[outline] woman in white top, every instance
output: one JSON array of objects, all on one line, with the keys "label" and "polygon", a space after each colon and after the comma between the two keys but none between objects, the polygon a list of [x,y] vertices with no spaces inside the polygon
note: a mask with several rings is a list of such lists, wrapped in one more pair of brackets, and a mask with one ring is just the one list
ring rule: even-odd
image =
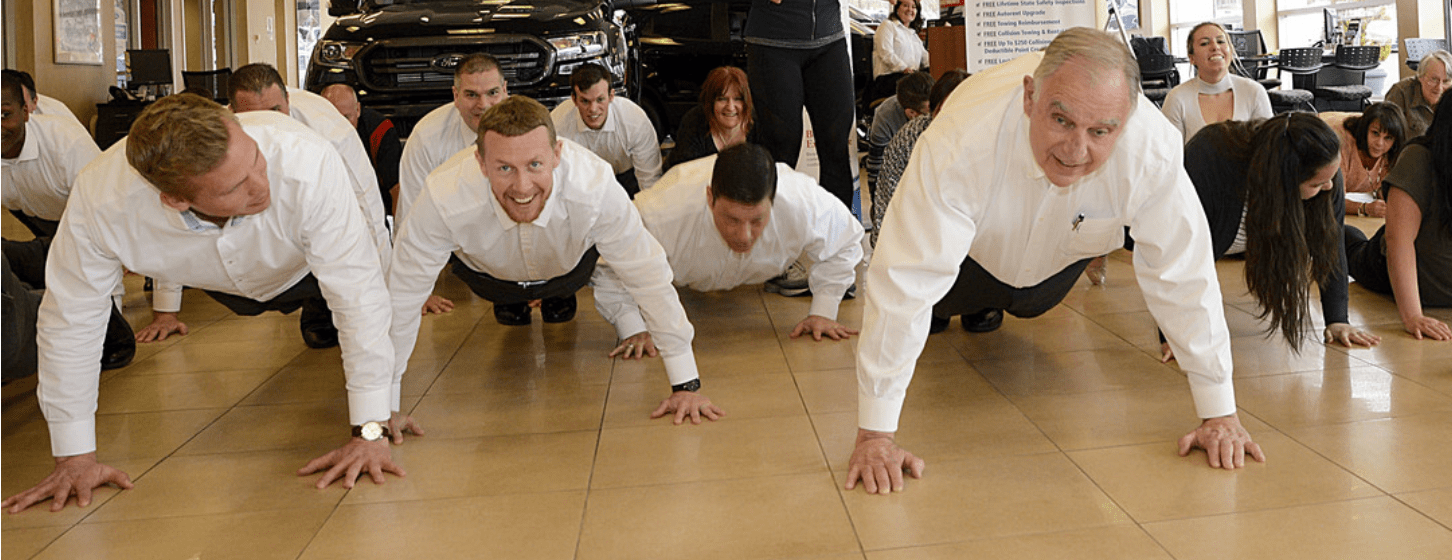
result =
[{"label": "woman in white top", "polygon": [[892,12],[877,28],[874,35],[873,64],[874,81],[869,88],[867,99],[872,100],[893,95],[896,82],[908,73],[928,68],[929,56],[918,32],[923,26],[919,8],[919,0],[895,0]]},{"label": "woman in white top", "polygon": [[1213,22],[1198,24],[1192,31],[1187,42],[1189,60],[1196,69],[1196,76],[1174,88],[1164,100],[1162,112],[1183,134],[1183,140],[1187,143],[1199,130],[1207,125],[1228,120],[1243,121],[1274,116],[1267,92],[1259,83],[1231,72],[1232,64],[1237,64],[1235,52],[1223,27]]},{"label": "woman in white top", "polygon": [[928,67],[928,54],[924,45],[918,34],[923,25],[919,10],[919,0],[895,0],[892,12],[878,27],[875,31],[873,61],[875,78],[888,74],[912,72]]}]

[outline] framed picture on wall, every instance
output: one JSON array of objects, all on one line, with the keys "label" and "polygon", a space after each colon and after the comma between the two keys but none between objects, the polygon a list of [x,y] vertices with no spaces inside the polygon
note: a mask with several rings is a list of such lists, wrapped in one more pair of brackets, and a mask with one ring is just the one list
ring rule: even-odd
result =
[{"label": "framed picture on wall", "polygon": [[102,50],[100,0],[54,0],[53,24],[54,30],[54,62],[60,64],[102,65]]}]

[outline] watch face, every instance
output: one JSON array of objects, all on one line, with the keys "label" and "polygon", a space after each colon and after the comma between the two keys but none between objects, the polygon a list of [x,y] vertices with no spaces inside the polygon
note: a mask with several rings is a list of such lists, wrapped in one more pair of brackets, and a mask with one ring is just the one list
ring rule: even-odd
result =
[{"label": "watch face", "polygon": [[362,425],[362,431],[361,436],[364,440],[373,441],[380,439],[382,437],[383,429],[381,424],[377,422],[368,422]]}]

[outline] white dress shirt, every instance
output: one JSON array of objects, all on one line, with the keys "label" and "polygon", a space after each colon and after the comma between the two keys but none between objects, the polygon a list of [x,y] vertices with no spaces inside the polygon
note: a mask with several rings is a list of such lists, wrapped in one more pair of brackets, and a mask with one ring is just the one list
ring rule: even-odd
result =
[{"label": "white dress shirt", "polygon": [[436,108],[423,117],[413,128],[404,144],[399,170],[399,198],[395,212],[395,228],[399,227],[406,218],[419,194],[424,188],[429,174],[458,152],[474,144],[478,134],[467,126],[454,103],[450,102]]},{"label": "white dress shirt", "polygon": [[[694,333],[671,281],[671,271],[665,252],[644,227],[637,212],[614,177],[607,162],[572,141],[561,138],[564,145],[559,166],[553,172],[553,190],[538,218],[530,223],[515,223],[499,206],[475,157],[476,147],[466,148],[431,174],[411,216],[400,228],[389,278],[395,312],[392,334],[397,356],[395,379],[400,381],[419,332],[420,309],[452,252],[470,269],[507,281],[547,280],[573,271],[590,247],[596,247],[602,259],[611,263],[631,297],[641,302],[645,320],[661,354],[672,386],[698,378],[691,342]],[[598,266],[591,282],[599,282],[601,272]]]},{"label": "white dress shirt", "polygon": [[[731,250],[715,227],[706,192],[717,157],[712,155],[675,166],[649,191],[643,191],[633,200],[648,231],[664,246],[674,277],[674,285],[700,291],[729,290],[744,284],[759,284],[779,275],[798,259],[810,268],[808,280],[813,296],[810,314],[835,320],[842,297],[855,280],[855,267],[863,258],[863,228],[840,201],[820,187],[815,180],[781,163],[775,164],[778,176],[776,196],[771,204],[770,219],[750,252],[742,255]],[[594,294],[598,311],[615,326],[621,339],[646,330],[635,301],[614,282],[597,282]],[[613,277],[609,261],[600,264]]]},{"label": "white dress shirt", "polygon": [[889,16],[876,29],[873,41],[873,71],[874,77],[892,73],[925,68],[929,62],[929,55],[916,31]]},{"label": "white dress shirt", "polygon": [[94,421],[99,387],[99,365],[113,288],[121,282],[123,269],[154,277],[170,278],[190,286],[266,301],[279,295],[312,272],[316,277],[339,329],[351,421],[355,424],[389,418],[393,352],[387,337],[392,314],[377,251],[351,189],[333,179],[346,173],[343,162],[327,141],[287,116],[267,111],[237,115],[244,131],[255,140],[266,162],[271,195],[270,207],[257,214],[233,218],[223,228],[162,204],[158,192],[127,164],[124,139],[105,152],[80,174],[49,254],[46,293],[38,319],[39,377],[38,397],[49,426],[54,456],[70,456],[95,451]]},{"label": "white dress shirt", "polygon": [[[385,212],[375,174],[365,149],[355,129],[327,99],[305,90],[288,88],[289,115],[330,142],[344,163],[347,173],[327,178],[333,182],[345,177],[367,222],[379,254],[382,265],[386,267],[391,260],[391,241],[385,222]],[[184,285],[169,278],[157,278],[153,290],[153,310],[160,312],[180,312]]]},{"label": "white dress shirt", "polygon": [[616,176],[633,168],[641,192],[648,189],[662,176],[662,161],[659,144],[654,127],[643,109],[625,97],[616,95],[610,104],[606,120],[599,130],[590,129],[583,121],[573,101],[568,99],[556,107],[551,113],[558,136],[574,140],[610,163]]},{"label": "white dress shirt", "polygon": [[42,94],[37,94],[36,109],[32,115],[46,115],[56,117],[63,117],[68,119],[78,125],[85,127],[67,105],[55,98]]},{"label": "white dress shirt", "polygon": [[26,137],[20,154],[15,158],[3,159],[3,204],[7,209],[17,210],[34,217],[54,221],[60,220],[73,184],[80,171],[100,154],[99,149],[86,131],[74,121],[63,116],[32,114],[25,125]]},{"label": "white dress shirt", "polygon": [[1150,312],[1164,332],[1190,384],[1197,411],[1203,419],[1235,413],[1230,345],[1213,258],[1209,228],[1193,187],[1184,169],[1178,133],[1147,99],[1140,98],[1108,160],[1097,171],[1067,187],[1053,186],[1036,162],[1029,144],[1029,119],[1024,113],[1022,79],[1033,72],[1043,54],[1035,52],[977,74],[957,89],[919,140],[883,222],[883,231],[866,275],[863,331],[858,347],[859,425],[868,430],[894,432],[915,362],[924,347],[932,307],[952,286],[965,256],[969,256],[1000,281],[1015,287],[1033,287],[1076,261],[1106,254],[1123,245],[1125,225],[1135,237],[1134,271]]}]

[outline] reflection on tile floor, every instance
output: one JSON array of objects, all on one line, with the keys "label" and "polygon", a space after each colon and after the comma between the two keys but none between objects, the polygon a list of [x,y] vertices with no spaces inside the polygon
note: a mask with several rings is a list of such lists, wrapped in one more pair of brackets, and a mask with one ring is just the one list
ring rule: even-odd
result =
[{"label": "reflection on tile floor", "polygon": [[[874,560],[952,559],[1446,558],[1452,542],[1452,343],[1415,341],[1403,333],[1392,301],[1353,286],[1351,313],[1386,339],[1375,349],[1310,346],[1298,353],[1262,336],[1236,260],[1219,263],[1232,333],[1242,419],[1271,459],[1235,472],[1209,470],[1202,452],[1179,458],[1174,441],[1196,424],[1183,373],[1157,360],[1158,344],[1126,253],[1111,256],[1107,286],[1078,284],[1063,304],[1036,320],[1009,318],[999,332],[975,336],[953,326],[929,339],[902,417],[900,443],[928,461],[925,478],[888,497],[841,489],[856,427],[855,342],[816,342],[788,337],[810,301],[763,293],[759,287],[682,297],[697,329],[696,349],[706,393],[728,413],[719,423],[676,426],[648,415],[668,393],[661,362],[610,360],[615,332],[596,315],[587,289],[574,323],[510,328],[495,325],[489,307],[446,274],[439,289],[459,305],[450,315],[426,317],[402,401],[429,432],[393,450],[407,476],[318,490],[293,471],[346,438],[346,402],[337,350],[308,350],[299,340],[295,316],[238,317],[191,290],[182,315],[192,334],[141,347],[134,365],[103,376],[97,429],[102,459],[130,474],[136,488],[100,490],[89,507],[1,516],[4,558],[287,558],[393,558],[630,559],[678,556],[727,559]],[[49,440],[30,379],[4,388],[3,490],[12,495],[50,472]],[[150,319],[139,279],[128,278],[128,317],[138,326]],[[841,322],[861,325],[862,299],[843,304]],[[1452,309],[1430,313],[1452,321]]]}]

